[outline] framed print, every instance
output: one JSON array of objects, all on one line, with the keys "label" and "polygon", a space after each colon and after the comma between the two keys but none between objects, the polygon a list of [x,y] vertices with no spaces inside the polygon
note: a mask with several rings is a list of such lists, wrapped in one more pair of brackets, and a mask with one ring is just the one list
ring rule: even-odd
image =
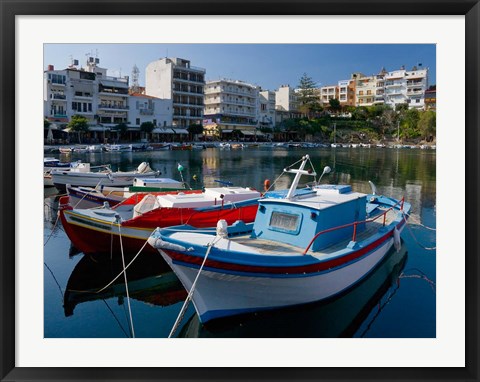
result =
[{"label": "framed print", "polygon": [[[1,150],[3,171],[1,237],[1,380],[322,380],[478,380],[478,228],[479,26],[480,6],[477,1],[421,1],[414,4],[401,0],[381,3],[338,1],[263,2],[117,1],[99,3],[28,1],[2,1]],[[88,282],[96,276],[106,285],[113,273],[100,277],[101,258],[75,256],[75,250],[88,254],[90,242],[99,242],[99,231],[113,227],[114,221],[96,214],[85,243],[57,239],[69,222],[46,203],[39,187],[36,164],[51,142],[70,152],[57,154],[72,159],[72,150],[99,146],[103,151],[125,149],[130,153],[80,154],[81,162],[101,165],[105,154],[113,164],[108,179],[113,182],[117,169],[126,177],[125,162],[135,168],[140,157],[134,150],[152,150],[153,170],[192,183],[199,189],[211,187],[196,180],[250,182],[255,171],[262,174],[262,183],[251,188],[270,190],[270,179],[259,168],[273,160],[274,129],[268,130],[268,115],[247,119],[249,103],[230,87],[254,88],[266,94],[257,104],[267,111],[269,101],[270,77],[295,63],[296,58],[327,74],[331,67],[355,60],[359,67],[374,56],[414,67],[381,69],[375,81],[387,80],[396,123],[387,120],[391,146],[380,144],[387,132],[371,137],[367,128],[346,138],[342,127],[356,110],[336,107],[336,96],[328,98],[329,83],[318,83],[299,71],[291,81],[301,80],[294,97],[301,97],[310,80],[326,98],[321,110],[301,109],[296,124],[311,113],[334,122],[332,126],[309,126],[309,136],[298,136],[294,127],[276,131],[284,146],[274,160],[283,169],[288,150],[314,150],[319,159],[325,147],[313,144],[328,142],[328,160],[333,160],[334,177],[348,153],[357,173],[379,179],[387,163],[398,176],[403,171],[429,180],[425,183],[406,179],[408,197],[421,211],[417,218],[439,229],[433,236],[434,260],[429,263],[435,279],[412,266],[404,270],[405,259],[380,270],[388,273],[368,295],[367,286],[342,295],[342,304],[329,302],[304,313],[302,322],[287,306],[285,314],[262,315],[245,304],[243,313],[251,313],[258,327],[248,326],[248,320],[201,331],[205,321],[229,314],[226,309],[200,310],[195,302],[179,310],[187,294],[180,283],[167,291],[168,301],[133,287],[146,280],[144,269],[159,266],[152,258],[142,258],[143,269],[131,270],[133,289],[104,295]],[[236,118],[212,107],[211,112],[181,85],[193,77],[204,83],[205,70],[193,60],[177,59],[185,70],[178,74],[177,98],[140,91],[146,66],[153,74],[175,54],[188,55],[188,51],[202,53],[209,68],[231,62],[232,66],[219,74],[235,96]],[[318,218],[314,212],[303,215],[276,208],[264,223],[271,241],[294,237],[287,245],[303,246],[302,227]],[[408,109],[428,111],[427,92],[439,119],[436,138],[429,129],[418,141],[408,141]],[[401,298],[410,303],[405,313],[394,299],[401,275],[405,282],[423,282],[430,297],[430,316],[422,324],[422,300],[404,290]],[[193,159],[196,149],[207,149],[209,133],[221,143],[223,165],[207,156],[197,169]],[[395,76],[411,76],[405,80],[406,112],[396,105]],[[388,319],[400,321],[402,312],[423,329],[388,330]],[[308,63],[303,53],[319,46],[344,49],[343,63],[335,62],[333,50],[325,49]],[[258,265],[242,261],[222,276],[231,281]],[[245,148],[261,144],[270,149],[247,165],[239,157],[255,156]],[[427,50],[434,64],[427,70],[420,49],[408,56],[399,52],[415,45]],[[84,131],[72,125],[67,109],[86,118],[91,126]],[[324,336],[300,330],[307,323],[312,326],[333,323]],[[182,119],[197,119],[204,132],[201,141]],[[376,159],[355,156],[355,150],[367,150],[378,141]],[[124,254],[135,231],[131,229],[119,243],[125,270]],[[103,57],[96,49],[110,49],[109,74],[101,68]],[[260,73],[249,79],[234,63],[239,61]],[[421,78],[428,70],[438,83],[440,95]],[[374,104],[368,92],[353,91],[359,103]],[[137,59],[132,74],[122,61],[127,54]],[[50,58],[65,55],[65,74]],[[395,193],[401,188],[394,180],[379,187]],[[142,60],[138,45],[148,52],[157,67]],[[173,162],[160,149],[165,147],[180,151]],[[366,213],[375,211],[376,189],[372,182],[372,195]],[[350,249],[358,250],[357,236],[358,210]],[[237,296],[228,282],[229,298],[211,298],[219,304]],[[422,159],[413,161],[409,153],[424,147]],[[76,80],[96,77],[95,87],[89,87]],[[51,231],[40,230],[47,209]],[[344,101],[340,92],[340,77],[330,90]],[[241,166],[244,178],[234,178],[232,167]],[[281,326],[284,336],[262,334]],[[359,285],[370,285],[374,276],[360,277]],[[44,255],[45,248],[54,249],[61,259]],[[194,264],[201,273],[210,252],[207,244],[204,263]],[[175,108],[193,100],[198,109]],[[339,182],[357,184],[338,171]],[[382,158],[387,150],[398,155],[387,161]],[[385,324],[384,331],[375,331],[377,319]],[[178,250],[180,234],[168,250]],[[318,219],[318,232],[330,230]],[[44,130],[33,128],[43,116]],[[186,265],[186,255],[171,262]],[[84,59],[91,71],[78,68]],[[334,264],[320,271],[333,274]],[[353,81],[371,78],[360,73]],[[197,278],[184,283],[197,287]],[[262,266],[262,278],[268,273],[268,266]],[[348,310],[355,311],[350,320],[345,317]],[[357,116],[360,126],[368,117]],[[97,307],[108,314],[97,316]],[[104,251],[112,250],[113,238]],[[311,242],[313,251],[322,245]],[[288,272],[280,278],[294,278]]]}]

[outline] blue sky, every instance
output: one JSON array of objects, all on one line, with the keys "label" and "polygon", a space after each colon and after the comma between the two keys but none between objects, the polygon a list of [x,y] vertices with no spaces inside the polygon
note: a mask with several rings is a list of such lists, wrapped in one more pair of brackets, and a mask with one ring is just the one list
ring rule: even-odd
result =
[{"label": "blue sky", "polygon": [[141,86],[145,86],[145,69],[148,63],[164,57],[178,57],[191,60],[191,65],[206,68],[206,80],[224,78],[236,79],[259,85],[264,89],[275,90],[281,85],[286,84],[296,87],[301,76],[306,73],[320,86],[336,84],[340,80],[349,79],[352,72],[361,72],[367,75],[377,74],[383,66],[388,71],[398,69],[403,65],[409,70],[420,63],[429,69],[429,85],[436,84],[436,46],[432,44],[44,44],[44,70],[50,63],[57,69],[65,69],[71,62],[71,58],[76,59],[83,65],[86,61],[87,56],[92,55],[100,59],[100,66],[108,69],[108,74],[115,76],[131,76],[133,66],[137,65],[140,71],[139,81]]}]

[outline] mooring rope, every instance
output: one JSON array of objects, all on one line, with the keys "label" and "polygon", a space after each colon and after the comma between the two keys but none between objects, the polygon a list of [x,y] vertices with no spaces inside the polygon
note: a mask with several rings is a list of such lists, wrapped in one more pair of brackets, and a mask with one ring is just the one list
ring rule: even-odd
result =
[{"label": "mooring rope", "polygon": [[404,214],[405,215],[409,217],[409,219],[413,220],[415,224],[420,226],[428,230],[435,231],[436,231],[436,228],[429,227],[424,225],[421,223],[416,219],[412,217],[413,216],[407,213],[405,211]]},{"label": "mooring rope", "polygon": [[410,216],[404,212],[403,213],[404,217],[406,224],[405,224],[407,227],[412,237],[417,244],[422,248],[426,250],[436,250],[436,246],[432,247],[427,247],[420,243],[413,232],[408,221],[409,220],[405,218],[405,215]]},{"label": "mooring rope", "polygon": [[186,298],[177,318],[172,328],[168,337],[169,339],[174,334],[183,318],[186,311],[194,293],[197,282],[205,264],[208,256],[212,248],[216,242],[222,238],[217,235],[211,243],[207,244],[208,248],[205,254],[205,256],[190,290]]},{"label": "mooring rope", "polygon": [[129,337],[128,333],[125,330],[118,319],[113,311],[108,304],[103,298],[102,300],[105,304],[118,324],[121,329],[127,338],[128,337]]},{"label": "mooring rope", "polygon": [[48,263],[44,262],[45,267],[48,269],[52,276],[54,280],[57,285],[60,292],[62,298],[62,302],[63,302],[64,296],[64,294],[60,285],[53,272],[47,264]]},{"label": "mooring rope", "polygon": [[93,191],[97,191],[97,188],[100,184],[102,180],[101,178],[94,188],[87,193],[83,195],[83,197],[72,207],[75,208],[82,202],[84,198],[91,194]]},{"label": "mooring rope", "polygon": [[123,271],[125,284],[127,300],[128,307],[130,319],[132,338],[135,338],[135,335],[133,321],[131,309],[129,293],[127,276],[126,274],[126,270],[124,256],[123,245],[121,231],[120,225],[118,226],[119,230],[119,234],[121,251],[122,259]]},{"label": "mooring rope", "polygon": [[60,215],[58,214],[57,213],[57,217],[54,224],[52,228],[49,236],[44,244],[44,248],[45,247],[52,236],[55,230],[55,228],[58,223]]}]

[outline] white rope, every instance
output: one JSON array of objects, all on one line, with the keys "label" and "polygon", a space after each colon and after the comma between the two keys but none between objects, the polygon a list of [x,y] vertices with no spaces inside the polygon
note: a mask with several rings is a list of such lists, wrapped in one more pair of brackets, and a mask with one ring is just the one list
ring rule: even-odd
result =
[{"label": "white rope", "polygon": [[414,221],[414,223],[428,230],[435,231],[436,231],[436,228],[429,227],[424,225],[417,220],[413,218],[410,214],[404,212],[404,215],[407,215],[410,219]]},{"label": "white rope", "polygon": [[205,256],[190,290],[187,296],[176,320],[168,337],[170,339],[177,329],[186,311],[194,293],[197,281],[201,273],[206,262],[208,256],[212,247],[213,247],[217,239],[218,241],[221,237],[217,235],[211,243],[207,244],[208,248],[206,252]]},{"label": "white rope", "polygon": [[405,218],[406,213],[402,211],[406,224],[405,224],[407,227],[412,237],[417,244],[422,248],[426,250],[436,250],[436,246],[432,247],[427,247],[421,244],[417,239],[412,230],[408,221],[409,220]]},{"label": "white rope", "polygon": [[93,189],[87,193],[72,207],[75,208],[82,202],[84,198],[91,194],[92,192],[97,190],[97,188],[101,182],[103,180],[101,179]]},{"label": "white rope", "polygon": [[127,300],[128,307],[130,319],[131,328],[132,332],[132,338],[135,338],[135,335],[133,321],[130,303],[129,293],[127,276],[126,274],[126,270],[124,256],[123,246],[121,232],[120,225],[118,226],[119,230],[119,234],[121,251],[122,258],[123,270],[125,284]]}]

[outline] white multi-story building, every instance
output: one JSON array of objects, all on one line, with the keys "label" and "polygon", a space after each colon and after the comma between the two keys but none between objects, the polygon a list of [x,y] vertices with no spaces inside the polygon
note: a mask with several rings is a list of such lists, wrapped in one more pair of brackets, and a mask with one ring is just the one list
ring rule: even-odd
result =
[{"label": "white multi-story building", "polygon": [[[44,115],[46,119],[61,126],[67,124],[73,115],[82,115],[87,119],[91,131],[100,131],[105,127],[109,127],[128,122],[128,76],[122,78],[118,77],[107,76],[107,69],[98,67],[99,58],[89,57],[85,68],[77,68],[78,61],[68,68],[63,70],[55,70],[51,64],[44,73]],[[98,125],[102,125],[101,129]]]},{"label": "white multi-story building", "polygon": [[205,75],[205,69],[192,66],[189,60],[178,58],[163,58],[148,64],[146,70],[146,94],[163,99],[173,99],[173,127],[184,128],[196,124],[201,124],[203,119]]},{"label": "white multi-story building", "polygon": [[423,109],[425,106],[425,92],[428,88],[428,69],[419,69],[415,66],[412,70],[405,73],[406,77],[407,96],[409,105],[409,108]]},{"label": "white multi-story building", "polygon": [[281,85],[275,93],[275,100],[276,110],[281,111],[294,112],[298,112],[299,106],[298,97],[293,88],[288,85]]},{"label": "white multi-story building", "polygon": [[233,137],[237,136],[246,138],[251,137],[257,134],[258,120],[259,90],[257,86],[238,80],[222,79],[207,82],[205,88],[204,128],[206,136],[226,136],[231,133]]},{"label": "white multi-story building", "polygon": [[276,96],[274,91],[265,90],[259,92],[259,110],[258,119],[260,128],[265,128],[272,129],[275,127],[276,121],[275,106],[275,102]]},{"label": "white multi-story building", "polygon": [[138,128],[143,122],[152,122],[155,127],[168,128],[172,128],[172,113],[173,103],[171,99],[162,99],[138,93],[131,93],[130,95],[128,104],[129,108],[129,126]]},{"label": "white multi-story building", "polygon": [[405,69],[398,69],[400,70],[391,71],[385,74],[385,103],[390,106],[394,108],[398,104],[407,103],[407,95],[406,80],[405,76],[406,72]]},{"label": "white multi-story building", "polygon": [[338,86],[336,85],[327,85],[329,86],[324,86],[319,89],[320,101],[321,105],[324,106],[328,106],[329,104],[330,99],[339,99],[339,93]]},{"label": "white multi-story building", "polygon": [[408,103],[409,108],[423,109],[425,104],[424,101],[424,94],[428,87],[428,69],[418,69],[417,67],[413,67],[411,71],[407,71],[402,67],[401,69],[389,72],[385,74],[385,103],[394,108],[397,104]]}]

